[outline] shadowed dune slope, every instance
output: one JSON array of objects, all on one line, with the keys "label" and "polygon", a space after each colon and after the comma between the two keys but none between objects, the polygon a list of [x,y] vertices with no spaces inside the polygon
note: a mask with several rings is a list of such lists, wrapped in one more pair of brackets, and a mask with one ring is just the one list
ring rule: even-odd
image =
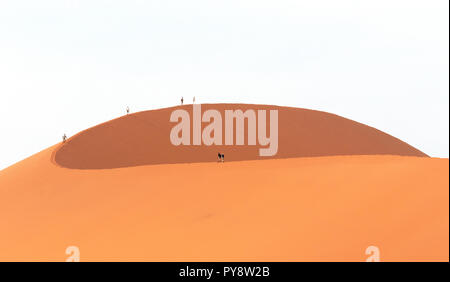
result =
[{"label": "shadowed dune slope", "polygon": [[[260,145],[252,146],[245,145],[241,146],[205,146],[173,146],[170,141],[170,131],[177,123],[170,123],[170,114],[177,109],[184,109],[190,113],[192,134],[192,105],[175,107],[141,112],[125,116],[99,125],[86,130],[70,138],[55,154],[55,160],[59,165],[67,168],[84,169],[103,169],[155,164],[207,162],[216,161],[218,151],[225,154],[226,161],[254,160],[267,157],[259,157]],[[425,156],[425,154],[404,142],[381,131],[357,122],[336,115],[318,111],[295,108],[260,105],[238,104],[202,104],[202,112],[209,109],[215,109],[222,113],[223,123],[225,119],[224,110],[279,110],[279,136],[278,153],[273,158],[313,157],[320,156],[351,155],[378,155]],[[245,131],[245,144],[247,144],[247,125]],[[202,128],[209,124],[203,123]]]}]

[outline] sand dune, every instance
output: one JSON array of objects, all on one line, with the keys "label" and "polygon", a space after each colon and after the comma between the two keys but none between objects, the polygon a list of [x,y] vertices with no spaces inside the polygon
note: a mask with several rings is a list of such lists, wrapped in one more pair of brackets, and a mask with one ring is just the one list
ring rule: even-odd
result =
[{"label": "sand dune", "polygon": [[[403,142],[372,128],[336,116],[313,111],[299,110],[298,126],[289,132],[303,138],[291,144],[284,141],[289,131],[280,131],[280,159],[236,161],[252,157],[251,148],[245,148],[242,156],[234,156],[234,162],[217,163],[214,159],[209,163],[209,152],[195,153],[183,148],[176,154],[170,150],[161,151],[165,143],[157,138],[166,138],[164,127],[156,131],[147,131],[168,125],[161,121],[168,116],[164,110],[145,112],[117,119],[80,133],[64,145],[55,145],[0,172],[0,261],[44,260],[64,261],[66,246],[79,246],[82,261],[343,261],[364,261],[367,257],[364,250],[371,245],[379,247],[381,261],[449,261],[449,159],[424,158],[422,153]],[[317,122],[312,136],[329,139],[339,132],[336,145],[330,140],[314,140],[301,129],[309,121]],[[283,116],[296,113],[296,109],[282,108]],[[159,151],[147,148],[144,141],[159,147]],[[195,154],[197,163],[183,163]],[[289,154],[298,150],[303,157]],[[163,162],[165,153],[170,159]],[[129,137],[143,132],[135,138]]]},{"label": "sand dune", "polygon": [[[186,106],[141,112],[116,119],[81,132],[69,140],[56,154],[55,158],[57,163],[64,167],[82,169],[93,169],[114,168],[153,164],[176,163],[210,162],[216,160],[217,152],[225,153],[227,161],[235,161],[260,159],[257,146],[173,146],[169,139],[170,131],[174,125],[170,120],[170,115],[173,110],[180,108],[192,113],[192,106]],[[279,113],[279,150],[275,158],[306,157],[341,155],[366,155],[383,154],[413,156],[426,156],[425,154],[396,138],[371,127],[331,114],[323,112],[303,109],[258,105],[232,104],[207,104],[202,106],[202,110],[216,109],[223,113],[225,109],[240,109],[244,111],[248,109],[277,109]]]}]

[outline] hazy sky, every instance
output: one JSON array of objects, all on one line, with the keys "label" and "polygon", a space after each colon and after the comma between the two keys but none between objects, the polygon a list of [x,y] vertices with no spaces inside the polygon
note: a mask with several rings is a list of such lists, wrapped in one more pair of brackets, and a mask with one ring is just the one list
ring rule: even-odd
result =
[{"label": "hazy sky", "polygon": [[82,1],[70,0],[40,1],[0,0],[0,170],[60,141],[64,132],[70,136],[82,130],[124,114],[126,106],[137,111],[177,105],[182,95],[189,103],[195,94],[198,103],[234,102],[272,104],[314,109],[330,112],[370,125],[401,139],[432,156],[449,157],[449,0],[362,1],[356,0],[266,1],[262,0],[164,1]]}]

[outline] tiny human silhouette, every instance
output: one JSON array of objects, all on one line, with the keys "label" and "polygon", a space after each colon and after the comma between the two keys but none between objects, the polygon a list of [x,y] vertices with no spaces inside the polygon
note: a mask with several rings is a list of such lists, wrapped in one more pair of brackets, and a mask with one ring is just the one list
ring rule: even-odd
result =
[{"label": "tiny human silhouette", "polygon": [[195,104],[195,95],[193,98],[193,104]]},{"label": "tiny human silhouette", "polygon": [[127,106],[126,110],[127,116],[129,114],[130,110],[128,106]]},{"label": "tiny human silhouette", "polygon": [[62,138],[64,144],[67,138],[66,134],[64,132],[64,136],[63,134]]},{"label": "tiny human silhouette", "polygon": [[221,154],[219,151],[218,156],[218,162],[224,162],[224,154]]},{"label": "tiny human silhouette", "polygon": [[181,101],[181,105],[183,105],[184,100],[182,96]]}]

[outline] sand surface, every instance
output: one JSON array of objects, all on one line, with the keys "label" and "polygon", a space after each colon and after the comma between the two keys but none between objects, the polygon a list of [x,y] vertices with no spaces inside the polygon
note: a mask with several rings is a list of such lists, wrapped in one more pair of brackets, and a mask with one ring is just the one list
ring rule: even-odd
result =
[{"label": "sand surface", "polygon": [[[178,158],[167,160],[180,163],[160,164],[144,157],[134,162],[115,144],[101,146],[109,135],[122,135],[111,129],[122,123],[128,124],[141,115],[151,114],[145,112],[132,116],[124,117],[80,133],[64,145],[58,144],[34,155],[0,172],[0,261],[63,261],[68,257],[65,253],[67,246],[79,246],[82,261],[366,261],[366,247],[373,245],[379,248],[381,261],[449,261],[449,159],[422,157],[423,153],[401,141],[372,128],[331,115],[337,121],[356,129],[354,134],[340,138],[343,143],[330,146],[330,140],[318,140],[314,146],[312,140],[305,138],[291,144],[296,147],[304,141],[314,154],[331,154],[327,156],[303,157],[287,154],[293,150],[280,145],[282,158],[263,160],[237,160],[218,164],[214,159],[208,162],[209,153],[202,151],[197,163],[183,163],[192,152],[187,151]],[[123,144],[133,143],[131,155],[142,150],[132,138]],[[116,157],[109,160],[107,151],[118,148]],[[359,142],[379,140],[375,148]],[[337,156],[340,148],[352,153],[346,156]],[[316,131],[314,136],[325,136],[330,133]],[[355,136],[354,146],[345,146]],[[394,154],[376,155],[377,150]],[[249,150],[242,158],[249,158],[253,156]],[[63,165],[83,168],[73,170]],[[313,116],[320,112],[306,111]],[[165,145],[164,140],[153,144]],[[368,138],[363,132],[376,136]]]},{"label": "sand surface", "polygon": [[83,261],[145,260],[156,261],[229,261],[362,261],[366,259],[365,250],[369,245],[379,246],[382,261],[418,261],[435,260],[449,261],[449,196],[448,159],[389,156],[352,156],[284,159],[276,160],[142,166],[137,167],[105,170],[73,170],[59,167],[50,161],[53,147],[0,172],[0,260],[42,260],[65,261],[65,248],[70,245],[79,246]]},{"label": "sand surface", "polygon": [[[186,105],[181,107],[177,107],[141,112],[121,117],[86,130],[69,139],[57,152],[55,158],[57,163],[67,168],[88,169],[96,169],[126,167],[153,164],[207,162],[216,161],[218,151],[224,154],[227,161],[253,160],[260,159],[258,149],[265,146],[174,146],[170,141],[170,131],[177,123],[170,123],[170,114],[177,109],[183,109],[189,112],[193,124],[192,105]],[[411,156],[426,156],[423,152],[394,137],[369,126],[332,114],[318,111],[304,109],[258,105],[236,104],[203,104],[201,110],[215,109],[222,113],[222,119],[225,119],[224,110],[278,110],[279,119],[278,140],[278,151],[274,158],[309,157],[339,155],[360,155],[389,154]],[[245,138],[247,138],[247,128],[245,128]],[[204,128],[209,123],[203,123]]]}]

